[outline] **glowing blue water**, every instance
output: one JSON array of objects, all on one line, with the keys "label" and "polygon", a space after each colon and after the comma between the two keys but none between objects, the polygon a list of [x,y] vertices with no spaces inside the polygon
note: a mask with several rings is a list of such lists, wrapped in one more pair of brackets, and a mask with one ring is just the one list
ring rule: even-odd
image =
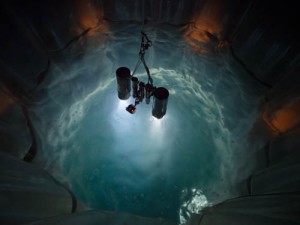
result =
[{"label": "glowing blue water", "polygon": [[[41,123],[41,131],[46,138],[44,146],[44,157],[49,159],[48,165],[55,164],[65,176],[76,196],[83,202],[93,208],[130,212],[149,217],[162,217],[183,222],[193,213],[197,212],[204,206],[224,199],[235,192],[232,185],[244,178],[238,170],[247,159],[246,135],[256,115],[256,110],[253,106],[258,103],[249,85],[245,86],[240,77],[243,72],[226,56],[203,57],[192,51],[189,46],[178,38],[178,32],[163,30],[150,31],[155,46],[149,53],[147,57],[155,85],[167,87],[170,92],[167,114],[161,121],[151,117],[152,105],[140,104],[135,115],[129,114],[124,108],[134,100],[119,101],[116,94],[115,71],[119,66],[133,67],[137,58],[137,49],[139,38],[130,37],[133,28],[129,26],[127,30],[119,31],[118,36],[87,50],[80,58],[57,64],[52,67],[53,79],[48,86],[49,98],[42,111],[49,113],[53,110],[52,119]],[[141,80],[146,81],[145,71],[139,70],[136,76]],[[244,167],[243,173],[247,176],[248,169]],[[164,37],[172,32],[177,35]]]},{"label": "glowing blue water", "polygon": [[[201,105],[191,98],[193,106],[183,100],[191,97],[192,93],[184,93],[185,90],[177,88],[176,93],[171,94],[167,116],[160,121],[151,117],[151,105],[140,104],[136,113],[132,115],[125,111],[125,107],[134,100],[121,103],[116,97],[115,92],[102,93],[93,97],[89,105],[86,105],[86,117],[81,121],[81,125],[74,137],[76,141],[78,149],[65,156],[67,160],[64,164],[64,168],[67,173],[72,175],[72,186],[79,198],[87,200],[91,207],[113,210],[132,212],[141,215],[155,217],[161,216],[175,220],[178,218],[178,212],[183,200],[182,190],[200,189],[206,194],[220,178],[220,159],[217,155],[211,135],[204,120],[198,119],[201,112],[197,109]],[[115,85],[113,84],[107,90],[114,89]]]}]

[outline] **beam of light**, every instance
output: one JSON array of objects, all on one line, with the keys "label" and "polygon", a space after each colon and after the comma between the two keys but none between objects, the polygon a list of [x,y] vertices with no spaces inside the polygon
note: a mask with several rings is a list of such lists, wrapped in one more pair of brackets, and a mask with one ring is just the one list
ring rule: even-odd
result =
[{"label": "beam of light", "polygon": [[118,98],[117,102],[118,101],[117,111],[122,112],[124,112],[129,113],[127,112],[126,112],[126,108],[130,103],[131,105],[131,99],[123,100],[119,100]]},{"label": "beam of light", "polygon": [[[152,191],[153,185],[166,196],[173,190],[167,190],[167,186],[178,185],[179,189],[175,191],[174,196],[182,202],[180,198],[181,190],[185,188],[189,190],[188,195],[183,202],[188,202],[182,210],[188,214],[185,218],[189,217],[191,210],[199,210],[199,203],[202,207],[206,199],[195,191],[191,191],[195,186],[196,190],[206,188],[206,182],[214,182],[214,187],[209,188],[219,190],[218,186],[225,187],[231,180],[224,182],[217,176],[228,177],[226,172],[222,173],[231,167],[232,161],[228,154],[230,147],[229,141],[231,137],[226,128],[225,124],[220,120],[223,116],[223,108],[218,104],[213,88],[207,90],[195,77],[191,75],[192,71],[157,68],[152,68],[151,73],[157,84],[162,84],[171,90],[167,113],[162,119],[152,118],[152,102],[147,105],[144,101],[137,106],[137,110],[134,115],[126,111],[126,107],[135,102],[132,97],[127,100],[118,100],[115,78],[104,78],[94,90],[73,103],[62,119],[72,120],[68,113],[77,112],[76,117],[82,118],[82,126],[66,126],[61,135],[72,134],[73,140],[68,139],[68,144],[64,145],[65,149],[73,149],[68,156],[75,157],[74,151],[78,154],[85,150],[84,157],[78,157],[85,174],[96,168],[103,172],[95,176],[95,180],[101,180],[98,191],[94,191],[95,181],[87,181],[70,168],[71,177],[75,177],[81,182],[85,182],[88,187],[78,187],[80,192],[86,191],[87,195],[97,196],[89,203],[95,207],[102,207],[108,193],[100,193],[106,183],[106,187],[118,201],[109,203],[115,207],[119,204],[126,204],[126,210],[129,206],[125,203],[131,200],[122,199],[123,191],[117,187],[125,187],[132,193],[128,194],[129,198],[139,192],[144,192],[148,199],[146,203],[147,206],[156,204],[155,195]],[[61,159],[62,167],[71,168],[71,159]],[[215,196],[208,191],[204,193],[210,200]],[[144,78],[146,74],[136,74],[140,78]],[[212,160],[211,165],[206,165],[207,160]],[[79,146],[72,146],[75,139]],[[137,209],[133,207],[132,212],[139,213]],[[74,136],[72,131],[79,129]],[[177,212],[178,205],[172,208]],[[163,207],[159,206],[160,210],[165,211]],[[55,128],[53,134],[58,134]],[[57,149],[61,149],[59,144]],[[217,158],[222,158],[220,162]]]},{"label": "beam of light", "polygon": [[[153,142],[158,146],[164,146],[165,138],[165,134],[167,131],[167,130],[166,126],[164,126],[167,120],[167,116],[165,116],[161,119],[158,119],[152,116],[150,118],[150,126],[149,135]],[[159,149],[158,147],[157,149]]]},{"label": "beam of light", "polygon": [[135,121],[135,115],[131,114],[130,113],[126,111],[126,107],[130,104],[132,104],[132,99],[130,98],[127,100],[121,100],[116,97],[118,96],[109,96],[109,98],[113,98],[114,100],[111,99],[110,102],[114,102],[116,103],[112,105],[111,109],[111,117],[110,115],[111,121],[111,126],[113,127],[114,133],[119,140],[119,141],[123,141],[126,142],[125,138],[123,137],[127,137],[130,133],[132,129],[132,126]]},{"label": "beam of light", "polygon": [[[166,148],[165,134],[167,130],[165,124],[168,118],[166,116],[160,120],[152,117],[152,104],[147,105],[144,101],[137,105],[137,110],[134,115],[126,111],[127,106],[134,103],[134,99],[131,97],[127,100],[119,100],[115,94],[107,96],[107,102],[113,103],[110,109],[109,123],[112,128],[112,132],[111,134],[114,141],[111,152],[114,156],[116,162],[120,158],[126,158],[126,168],[122,171],[135,171],[139,174],[148,174],[146,180],[144,176],[128,178],[128,183],[136,183],[132,180],[138,179],[143,184],[147,184],[153,182],[162,172],[168,170],[165,168],[169,165],[167,161],[171,150]],[[151,176],[149,172],[149,171],[151,171]]]}]

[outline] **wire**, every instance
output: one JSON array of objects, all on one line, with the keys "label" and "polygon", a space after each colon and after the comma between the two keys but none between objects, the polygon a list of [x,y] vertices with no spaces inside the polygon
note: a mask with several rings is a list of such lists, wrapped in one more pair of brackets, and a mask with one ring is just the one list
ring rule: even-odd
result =
[{"label": "wire", "polygon": [[141,63],[143,63],[143,65],[146,71],[148,78],[148,82],[146,83],[153,85],[153,79],[151,78],[150,71],[146,63],[144,56],[147,50],[152,46],[152,42],[148,37],[142,30],[141,33],[141,44],[139,54],[139,58],[131,76],[133,76],[136,72]]},{"label": "wire", "polygon": [[148,37],[142,30],[141,32],[141,45],[139,54],[140,58],[140,60],[143,64],[145,69],[148,76],[148,84],[151,83],[149,84],[153,85],[153,79],[151,77],[150,72],[145,60],[144,56],[147,50],[152,46],[152,42]]},{"label": "wire", "polygon": [[147,82],[149,85],[149,82],[152,86],[153,84],[153,79],[151,77],[150,72],[148,66],[147,66],[143,55],[141,58],[141,60],[143,63],[145,69],[148,76],[148,82]]},{"label": "wire", "polygon": [[142,62],[148,77],[148,82],[146,83],[153,85],[153,79],[151,78],[150,71],[146,63],[144,56],[149,47],[153,46],[152,45],[152,42],[144,31],[145,17],[144,13],[145,9],[145,4],[144,0],[140,0],[142,1],[142,14],[141,12],[142,18],[140,19],[142,19],[141,38],[141,44],[139,54],[139,58],[131,76],[133,76],[140,65]]},{"label": "wire", "polygon": [[136,72],[141,63],[141,59],[139,58],[135,67],[133,71],[131,76],[133,76]]},{"label": "wire", "polygon": [[[144,56],[145,53],[148,48],[152,46],[152,43],[144,32],[145,18],[145,2],[146,1],[142,0],[142,27],[141,31],[142,39],[141,46],[141,50],[139,54],[140,54],[140,60],[143,64],[145,69],[148,76],[148,82],[146,83],[153,85],[153,81],[151,77],[149,69],[145,61]],[[143,39],[146,39],[146,45],[145,42],[144,42],[145,40]]]}]

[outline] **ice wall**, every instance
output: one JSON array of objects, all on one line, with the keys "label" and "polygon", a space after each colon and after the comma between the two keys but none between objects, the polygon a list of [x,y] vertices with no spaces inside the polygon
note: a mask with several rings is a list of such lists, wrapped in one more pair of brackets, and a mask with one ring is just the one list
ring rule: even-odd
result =
[{"label": "ice wall", "polygon": [[[198,212],[203,207],[223,200],[238,193],[234,186],[246,178],[255,165],[253,163],[243,166],[253,160],[253,152],[247,140],[247,134],[257,116],[256,107],[261,89],[255,88],[255,84],[233,60],[227,48],[201,55],[187,41],[180,39],[186,31],[167,25],[149,25],[145,29],[153,43],[153,47],[145,57],[151,72],[155,85],[167,87],[171,93],[167,116],[158,122],[151,117],[151,105],[140,104],[135,115],[128,114],[124,109],[131,101],[121,102],[116,96],[115,70],[120,66],[128,66],[132,69],[136,62],[140,39],[139,32],[140,27],[136,24],[107,24],[111,32],[105,32],[100,28],[93,29],[93,35],[84,37],[53,58],[46,80],[39,87],[37,91],[43,98],[30,108],[35,131],[39,136],[39,152],[37,156],[48,170],[70,183],[70,187],[82,202],[93,208],[130,212],[149,217],[163,217],[174,221],[187,220],[190,214]],[[139,79],[146,80],[145,71],[140,68],[136,74]],[[242,167],[244,172],[239,172]]]},{"label": "ice wall", "polygon": [[[122,1],[98,2],[78,1],[78,5],[67,2],[56,2],[28,4],[20,9],[18,1],[1,2],[1,16],[8,22],[0,24],[5,31],[1,37],[1,50],[1,82],[4,95],[9,94],[8,100],[3,103],[3,132],[10,131],[13,140],[22,140],[22,145],[13,146],[16,156],[23,158],[30,141],[25,118],[21,116],[21,107],[10,108],[14,101],[28,109],[29,119],[33,122],[38,150],[35,163],[46,168],[62,181],[71,182],[71,186],[82,200],[94,207],[125,211],[130,210],[143,215],[145,206],[160,205],[151,209],[150,216],[162,216],[173,219],[178,217],[178,208],[185,220],[193,212],[197,212],[203,207],[239,193],[234,187],[245,179],[256,166],[254,162],[256,151],[264,142],[248,142],[247,134],[258,115],[256,105],[267,105],[267,114],[270,119],[277,109],[296,102],[298,95],[298,50],[293,38],[293,29],[282,29],[272,36],[269,21],[262,25],[255,13],[259,8],[262,15],[271,15],[265,4],[256,2],[249,4],[215,1],[165,1],[144,1],[133,1],[127,4]],[[145,29],[155,44],[146,58],[156,83],[170,88],[171,95],[167,117],[158,123],[149,117],[152,106],[141,105],[133,118],[123,110],[124,106],[116,99],[114,81],[115,69],[122,65],[132,68],[136,62],[139,43],[139,31],[142,17],[146,18]],[[243,66],[235,60],[230,52],[230,44],[236,54],[258,77],[276,87],[266,93],[263,86],[251,78]],[[16,127],[8,126],[11,116],[20,119]],[[132,199],[143,207],[123,205],[128,199]],[[140,78],[145,79],[145,71],[139,70],[137,74]],[[22,138],[14,134],[15,129],[22,129]],[[135,189],[135,182],[147,189]],[[143,6],[147,9],[142,14],[138,8]],[[17,116],[8,115],[11,109]],[[2,147],[8,149],[10,142]],[[19,51],[10,51],[18,46]],[[269,103],[260,100],[266,97]],[[284,19],[281,24],[288,23]]]},{"label": "ice wall", "polygon": [[0,198],[1,199],[0,208],[1,213],[0,220],[1,224],[19,224],[30,221],[70,213],[75,205],[69,192],[64,187],[45,171],[39,169],[41,168],[29,164],[7,154],[0,153],[1,164],[0,169],[0,175],[1,179],[0,184],[1,189]]}]

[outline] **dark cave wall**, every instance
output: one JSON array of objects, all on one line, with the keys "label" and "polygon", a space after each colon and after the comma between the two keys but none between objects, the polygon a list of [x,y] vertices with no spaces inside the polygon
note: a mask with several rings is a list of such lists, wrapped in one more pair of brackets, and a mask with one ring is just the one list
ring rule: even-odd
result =
[{"label": "dark cave wall", "polygon": [[283,80],[290,76],[294,76],[293,72],[299,65],[300,60],[299,47],[299,25],[297,24],[300,18],[295,4],[293,4],[282,2],[258,1],[250,1],[244,13],[231,36],[232,43],[239,55],[247,64],[262,80],[274,86],[280,85]]},{"label": "dark cave wall", "polygon": [[286,4],[274,2],[253,0],[252,1],[216,0],[211,1],[205,0],[183,0],[169,1],[165,0],[149,1],[133,0],[123,1],[119,0],[111,1],[98,0],[56,1],[34,1],[26,2],[15,0],[13,1],[2,1],[0,5],[2,21],[1,26],[2,33],[0,41],[1,45],[1,67],[7,67],[4,73],[11,73],[10,77],[18,76],[19,72],[24,75],[18,77],[22,86],[34,86],[35,80],[41,70],[47,66],[48,51],[53,51],[61,49],[74,37],[89,28],[97,26],[102,20],[113,21],[124,21],[141,22],[143,17],[146,23],[166,23],[178,26],[189,23],[194,22],[203,29],[207,28],[214,35],[220,39],[229,41],[242,59],[259,77],[270,84],[274,85],[291,73],[292,67],[299,65],[299,45],[297,40],[299,39],[297,22],[299,18],[295,4]]}]

